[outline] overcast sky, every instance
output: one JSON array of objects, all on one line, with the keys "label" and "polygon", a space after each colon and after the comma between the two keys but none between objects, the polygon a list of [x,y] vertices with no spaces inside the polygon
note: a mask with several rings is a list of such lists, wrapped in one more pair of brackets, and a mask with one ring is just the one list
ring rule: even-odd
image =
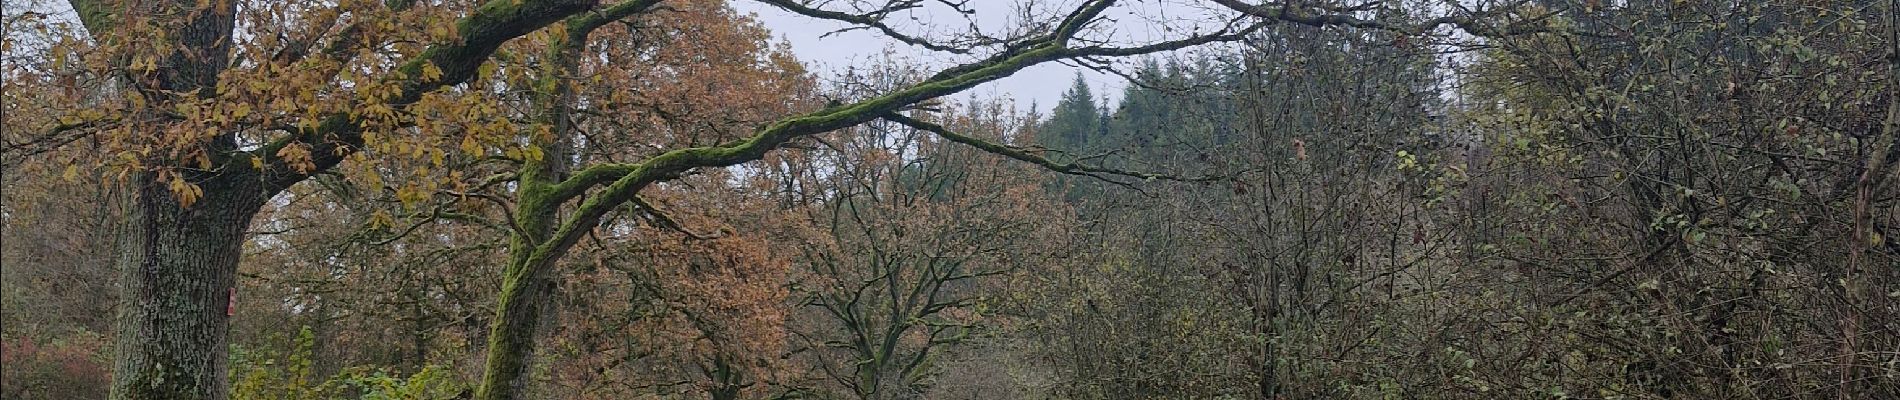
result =
[{"label": "overcast sky", "polygon": [[[825,35],[846,28],[846,24],[804,17],[752,1],[734,1],[731,6],[743,13],[752,13],[776,35],[789,43],[793,52],[821,77],[828,77],[847,66],[869,64],[887,50],[900,57],[915,60],[937,70],[973,58],[968,56],[937,52],[905,44],[868,30],[861,30]],[[1120,77],[1083,68],[1051,62],[1031,67],[1001,80],[979,86],[950,100],[965,100],[972,94],[985,99],[1010,97],[1024,111],[1032,102],[1046,114],[1071,85],[1077,72],[1081,73],[1097,95],[1117,99],[1126,83]],[[1103,14],[1113,21],[1099,27],[1090,37],[1122,44],[1145,43],[1164,38],[1181,36],[1194,28],[1183,24],[1199,24],[1204,32],[1215,26],[1190,21],[1208,21],[1209,12],[1193,2],[1147,1],[1121,5]],[[999,34],[1022,20],[1020,10],[1034,2],[1031,12],[1041,14],[1040,20],[1051,20],[1053,13],[1064,13],[1080,2],[1073,0],[970,0],[969,4],[977,13],[975,19],[986,33]],[[941,37],[969,30],[963,17],[934,2],[926,2],[926,7],[894,16],[894,26],[909,35]],[[838,1],[827,5],[827,9],[845,11]]]},{"label": "overcast sky", "polygon": [[[866,29],[827,35],[844,28],[846,24],[800,16],[753,1],[731,0],[730,5],[742,13],[753,14],[779,38],[790,44],[792,51],[822,78],[830,78],[847,66],[869,64],[887,50],[899,58],[913,60],[928,67],[930,71],[972,60],[974,56],[936,52],[901,43]],[[1119,45],[1141,44],[1217,29],[1219,11],[1209,11],[1202,1],[1192,0],[1151,0],[1122,2],[1103,15],[1108,20],[1083,36]],[[957,102],[974,96],[986,100],[1012,98],[1021,110],[1035,103],[1046,115],[1080,71],[1097,96],[1116,100],[1126,84],[1121,77],[1054,62],[1033,66],[1001,80],[982,85],[948,99]],[[1074,8],[1081,0],[967,0],[968,7],[977,12],[973,18],[987,34],[1001,35],[1026,19],[1050,23]],[[970,29],[968,19],[935,1],[926,1],[922,8],[894,15],[890,24],[909,35],[944,38]],[[64,1],[28,2],[29,9],[45,7],[48,14],[71,18],[73,13]],[[818,2],[827,10],[850,12],[846,6],[854,0]],[[9,8],[20,5],[9,0]],[[884,3],[880,0],[872,0],[865,3]]]}]

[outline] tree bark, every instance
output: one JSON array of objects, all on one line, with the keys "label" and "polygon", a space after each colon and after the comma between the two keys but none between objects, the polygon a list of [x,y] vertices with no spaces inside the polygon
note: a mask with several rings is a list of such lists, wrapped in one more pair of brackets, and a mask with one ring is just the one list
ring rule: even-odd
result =
[{"label": "tree bark", "polygon": [[520,187],[515,223],[520,229],[511,236],[510,257],[505,269],[496,317],[490,328],[489,346],[483,379],[476,393],[477,400],[522,399],[527,391],[526,368],[533,356],[544,309],[554,294],[553,270],[560,255],[548,255],[558,251],[543,247],[556,231],[565,199],[552,193],[556,184],[566,179],[571,168],[574,144],[569,135],[572,129],[568,115],[574,95],[572,78],[578,71],[580,53],[592,31],[605,24],[648,10],[657,0],[624,1],[598,13],[571,18],[565,21],[567,34],[548,46],[546,67],[535,88],[536,125],[546,127],[556,134],[551,137],[535,136],[534,145],[543,150],[543,157],[525,162],[515,183]]},{"label": "tree bark", "polygon": [[[518,233],[512,240],[512,257],[505,271],[496,317],[490,328],[485,374],[475,397],[481,400],[507,400],[524,398],[528,388],[526,369],[535,350],[537,328],[541,322],[542,310],[554,289],[551,273],[552,265],[543,265],[530,261],[539,241]],[[550,231],[553,207],[545,207],[517,219],[530,226],[525,227],[544,236]]]},{"label": "tree bark", "polygon": [[572,50],[566,46],[572,40],[555,45],[551,55],[551,73],[544,78],[538,101],[542,110],[538,123],[561,133],[554,140],[537,139],[535,143],[545,154],[541,159],[524,162],[517,184],[520,188],[515,225],[521,228],[511,236],[509,261],[504,270],[502,290],[498,298],[497,315],[490,328],[489,345],[484,376],[475,398],[485,400],[519,399],[527,392],[526,369],[534,350],[544,308],[555,291],[552,270],[558,257],[536,256],[544,251],[541,246],[553,233],[560,214],[562,200],[549,194],[553,184],[565,178],[569,160],[566,136],[565,100],[571,96],[566,78],[577,66]]},{"label": "tree bark", "polygon": [[181,206],[166,185],[151,173],[144,173],[137,179],[129,223],[124,228],[118,264],[122,279],[112,391],[112,399],[223,399],[227,397],[227,330],[236,272],[248,224],[268,197],[261,185],[230,179],[204,184],[206,196],[190,207]]},{"label": "tree bark", "polygon": [[[204,191],[191,207],[181,203],[155,168],[135,171],[130,183],[133,193],[130,214],[122,228],[116,266],[122,278],[116,325],[116,344],[111,399],[226,399],[228,313],[246,229],[269,195],[253,171],[234,168],[211,168],[212,172],[194,172],[189,168],[171,169]],[[126,76],[133,89],[149,100],[164,105],[175,99],[212,96],[221,72],[228,66],[235,11],[235,2],[202,3],[189,0],[134,2],[111,0],[71,0],[91,36],[109,48],[154,36],[173,45],[159,51],[156,71]],[[217,154],[236,149],[229,135],[212,139],[205,151]],[[146,160],[149,166],[178,166],[178,161],[161,157]],[[121,64],[137,55],[128,52],[119,57]],[[164,132],[162,123],[153,130],[140,134]]]}]

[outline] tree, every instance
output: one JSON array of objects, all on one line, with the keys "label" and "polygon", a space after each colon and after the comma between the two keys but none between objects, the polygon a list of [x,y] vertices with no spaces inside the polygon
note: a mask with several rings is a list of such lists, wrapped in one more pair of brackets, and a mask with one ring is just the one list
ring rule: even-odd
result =
[{"label": "tree", "polygon": [[[1051,114],[1050,118],[1041,129],[1037,130],[1040,144],[1049,148],[1080,152],[1089,151],[1095,147],[1093,143],[1102,131],[1101,122],[1103,118],[1093,93],[1082,75],[1078,72],[1071,88],[1064,92]],[[1078,153],[1064,159],[1075,159],[1086,154]]]},{"label": "tree", "polygon": [[[1491,247],[1545,280],[1548,297],[1533,296],[1531,309],[1558,314],[1591,309],[1609,315],[1577,318],[1604,322],[1593,328],[1570,326],[1570,319],[1536,328],[1594,338],[1579,346],[1611,368],[1591,372],[1584,386],[1628,383],[1630,392],[1659,397],[1880,397],[1896,390],[1890,380],[1867,379],[1868,346],[1889,347],[1894,328],[1891,298],[1874,295],[1868,287],[1893,285],[1894,274],[1864,268],[1870,261],[1890,266],[1897,253],[1876,235],[1895,218],[1881,204],[1892,178],[1895,114],[1894,3],[1869,2],[1803,11],[1799,2],[1762,2],[1733,7],[1717,2],[1602,4],[1557,1],[1538,3],[1582,28],[1619,32],[1619,36],[1572,42],[1537,36],[1509,38],[1479,66],[1482,102],[1465,113],[1493,145],[1483,163],[1524,166],[1484,181],[1485,189],[1519,194],[1496,204],[1489,214],[1513,216],[1495,226]],[[1794,347],[1830,361],[1810,363],[1789,360]],[[1801,78],[1783,79],[1768,71],[1803,71]]]},{"label": "tree", "polygon": [[[948,141],[932,140],[929,133],[886,122],[863,125],[844,133],[835,147],[835,189],[820,206],[808,209],[815,224],[829,228],[829,238],[807,244],[800,262],[808,268],[793,284],[802,300],[801,352],[828,381],[823,387],[860,399],[910,398],[927,391],[949,349],[980,337],[986,332],[987,293],[1020,266],[1036,265],[1049,258],[1046,247],[1034,244],[1036,238],[1059,236],[1061,223],[1042,211],[1054,207],[1020,166],[999,165],[1000,160],[979,158],[980,153]],[[949,111],[947,126],[997,139],[1008,126],[1029,124],[1012,121],[998,109]]]},{"label": "tree", "polygon": [[[647,0],[603,4],[589,0],[494,0],[477,4],[412,2],[272,3],[109,0],[72,0],[87,39],[62,40],[40,52],[54,63],[10,72],[35,86],[11,87],[7,95],[11,108],[30,98],[55,107],[21,121],[37,128],[7,152],[28,156],[82,137],[98,137],[112,162],[90,173],[121,178],[131,200],[116,263],[123,277],[112,390],[114,398],[224,398],[230,302],[251,221],[273,199],[312,176],[333,173],[347,160],[361,168],[400,166],[423,174],[493,161],[514,166],[513,171],[484,177],[474,187],[513,187],[514,213],[505,221],[510,237],[499,302],[489,336],[488,371],[477,397],[520,398],[525,366],[559,262],[611,214],[639,201],[642,192],[703,170],[753,162],[794,141],[879,119],[895,121],[974,148],[1066,173],[1102,177],[1156,177],[1076,162],[1050,160],[1034,151],[968,136],[900,113],[916,105],[1049,61],[1136,55],[1235,40],[1273,21],[1380,28],[1376,23],[1284,5],[1229,7],[1264,18],[1234,21],[1208,32],[1127,47],[1097,44],[1091,27],[1114,2],[1093,0],[1001,39],[978,33],[946,41],[927,40],[890,27],[883,19],[912,3],[894,2],[849,14],[790,1],[765,2],[798,14],[874,29],[903,42],[939,51],[982,54],[909,86],[816,111],[772,113],[749,134],[672,143],[637,160],[597,159],[578,164],[572,146],[590,143],[575,133],[569,116],[586,111],[576,74],[593,32],[613,22],[670,9]],[[406,202],[426,201],[439,188],[411,181],[393,190]],[[503,107],[511,95],[527,95],[526,108]],[[1476,26],[1470,17],[1428,23]]]}]

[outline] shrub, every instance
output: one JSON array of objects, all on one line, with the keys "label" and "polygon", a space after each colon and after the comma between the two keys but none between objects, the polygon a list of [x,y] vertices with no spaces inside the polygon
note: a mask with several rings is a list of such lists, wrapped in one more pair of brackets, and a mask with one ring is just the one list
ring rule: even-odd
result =
[{"label": "shrub", "polygon": [[107,341],[101,336],[87,331],[49,341],[37,340],[30,337],[19,337],[0,340],[0,374],[0,399],[85,399],[106,397],[111,379],[105,350]]},{"label": "shrub", "polygon": [[344,399],[383,400],[428,400],[456,398],[468,389],[461,379],[448,368],[431,365],[405,377],[381,367],[352,367],[320,380],[312,367],[313,362],[314,333],[306,326],[289,344],[288,349],[233,349],[231,398],[235,400],[259,399],[282,400],[321,400]]}]

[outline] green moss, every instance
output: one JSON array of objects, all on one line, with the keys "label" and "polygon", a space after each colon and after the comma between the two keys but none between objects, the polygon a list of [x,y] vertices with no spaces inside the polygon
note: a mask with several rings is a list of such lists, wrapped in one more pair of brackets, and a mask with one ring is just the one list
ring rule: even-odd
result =
[{"label": "green moss", "polygon": [[103,32],[113,29],[116,24],[115,15],[110,12],[110,7],[100,0],[75,0],[70,3],[80,18],[82,23],[92,35],[96,38]]}]

